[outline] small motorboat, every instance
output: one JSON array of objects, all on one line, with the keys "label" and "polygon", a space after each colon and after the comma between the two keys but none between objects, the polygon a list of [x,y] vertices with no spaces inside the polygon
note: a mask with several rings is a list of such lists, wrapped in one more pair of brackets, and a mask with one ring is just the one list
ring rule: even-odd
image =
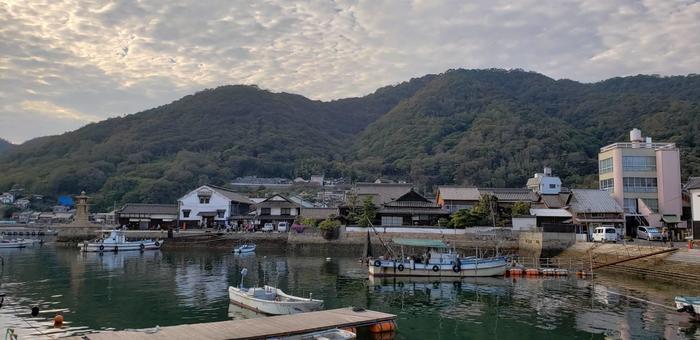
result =
[{"label": "small motorboat", "polygon": [[0,239],[0,248],[25,248],[28,244],[20,240],[10,240]]},{"label": "small motorboat", "polygon": [[246,245],[241,245],[239,246],[234,248],[232,252],[236,254],[240,254],[249,253],[255,252],[256,248],[256,245],[254,244],[244,244]]},{"label": "small motorboat", "polygon": [[700,297],[680,296],[676,296],[674,300],[675,302],[676,308],[678,312],[685,312],[689,314],[694,320],[700,321]]},{"label": "small motorboat", "polygon": [[134,251],[157,250],[162,246],[163,242],[162,240],[151,240],[131,241],[127,241],[123,231],[119,230],[112,230],[109,237],[95,240],[91,242],[86,241],[78,245],[80,249],[85,252],[123,251]]},{"label": "small motorboat", "polygon": [[246,288],[229,287],[229,298],[232,303],[258,312],[270,315],[281,315],[302,313],[321,310],[323,306],[323,300],[312,299],[311,297],[305,298],[289,295],[277,288],[266,285],[262,288]]}]

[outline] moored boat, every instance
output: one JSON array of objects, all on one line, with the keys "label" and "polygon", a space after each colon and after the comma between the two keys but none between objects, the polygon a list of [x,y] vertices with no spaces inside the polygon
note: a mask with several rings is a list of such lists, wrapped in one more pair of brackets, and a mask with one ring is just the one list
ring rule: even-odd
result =
[{"label": "moored boat", "polygon": [[25,248],[28,244],[19,240],[10,240],[0,239],[0,248]]},{"label": "moored boat", "polygon": [[123,251],[134,251],[157,250],[162,246],[163,242],[162,240],[151,240],[131,241],[127,241],[123,231],[117,230],[113,230],[108,237],[89,242],[87,241],[79,244],[80,249],[85,252]]},{"label": "moored boat", "polygon": [[250,253],[255,252],[256,248],[256,245],[254,244],[244,244],[246,245],[241,245],[237,247],[234,248],[232,252],[238,254]]},{"label": "moored boat", "polygon": [[289,295],[277,288],[266,285],[262,288],[246,288],[229,287],[229,297],[231,302],[242,307],[247,308],[262,313],[272,315],[279,315],[294,314],[321,310],[323,306],[323,300],[309,298],[305,298]]},{"label": "moored boat", "polygon": [[674,300],[676,306],[677,312],[685,312],[689,314],[694,320],[700,321],[700,297],[682,296],[676,296]]},{"label": "moored boat", "polygon": [[402,254],[401,259],[374,259],[369,262],[369,274],[373,276],[420,276],[443,277],[484,277],[505,275],[508,263],[507,258],[500,256],[488,258],[474,257],[462,257],[449,249],[445,243],[439,240],[394,239],[393,242],[402,246],[425,247],[431,249],[420,259],[406,259]]}]

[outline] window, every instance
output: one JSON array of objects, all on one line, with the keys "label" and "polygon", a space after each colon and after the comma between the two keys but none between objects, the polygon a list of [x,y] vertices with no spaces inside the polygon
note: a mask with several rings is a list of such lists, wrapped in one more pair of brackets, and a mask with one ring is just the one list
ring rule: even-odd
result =
[{"label": "window", "polygon": [[624,192],[657,192],[657,179],[653,177],[623,177],[623,184]]},{"label": "window", "polygon": [[555,184],[549,184],[549,188],[552,189],[556,189],[557,185]]},{"label": "window", "polygon": [[613,171],[613,162],[612,157],[611,157],[599,161],[599,173],[601,174],[608,173]]},{"label": "window", "polygon": [[399,226],[403,225],[403,217],[399,216],[382,216],[381,219],[381,225],[384,226]]},{"label": "window", "polygon": [[217,218],[224,218],[225,214],[225,210],[221,209],[218,209],[217,212]]},{"label": "window", "polygon": [[658,199],[652,199],[644,198],[643,201],[645,205],[655,213],[658,212]]},{"label": "window", "polygon": [[626,171],[656,171],[656,161],[654,156],[623,156],[623,169]]},{"label": "window", "polygon": [[261,208],[261,215],[270,215],[271,213],[271,208]]},{"label": "window", "polygon": [[627,213],[637,213],[637,199],[635,198],[625,198],[624,201],[624,211]]},{"label": "window", "polygon": [[605,179],[600,181],[600,188],[601,190],[605,190],[610,192],[614,192],[614,179],[610,178],[612,179]]},{"label": "window", "polygon": [[291,213],[291,208],[281,208],[281,215],[290,215]]},{"label": "window", "polygon": [[200,205],[201,204],[209,204],[210,202],[210,197],[208,196],[199,196]]},{"label": "window", "polygon": [[192,210],[186,209],[185,209],[181,212],[183,212],[183,217],[185,218],[189,218],[191,211]]}]

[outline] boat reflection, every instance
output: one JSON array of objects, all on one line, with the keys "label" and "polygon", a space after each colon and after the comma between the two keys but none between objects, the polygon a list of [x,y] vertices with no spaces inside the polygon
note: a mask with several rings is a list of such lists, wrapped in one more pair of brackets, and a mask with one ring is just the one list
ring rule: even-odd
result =
[{"label": "boat reflection", "polygon": [[507,279],[491,277],[485,277],[463,278],[462,280],[447,278],[443,280],[436,280],[435,278],[427,277],[385,278],[377,278],[370,276],[369,281],[369,285],[374,292],[384,293],[414,291],[415,292],[424,292],[437,299],[441,299],[447,295],[462,292],[470,292],[480,294],[496,295],[505,296],[511,283]]},{"label": "boat reflection", "polygon": [[234,304],[229,303],[228,310],[228,316],[233,320],[239,320],[250,319],[255,318],[266,317],[266,314],[258,313],[250,309],[244,308]]},{"label": "boat reflection", "polygon": [[130,251],[132,252],[114,252],[94,253],[82,252],[78,254],[78,263],[86,264],[104,270],[108,270],[124,269],[129,262],[137,263],[146,262],[160,262],[162,255],[160,251],[136,252]]}]

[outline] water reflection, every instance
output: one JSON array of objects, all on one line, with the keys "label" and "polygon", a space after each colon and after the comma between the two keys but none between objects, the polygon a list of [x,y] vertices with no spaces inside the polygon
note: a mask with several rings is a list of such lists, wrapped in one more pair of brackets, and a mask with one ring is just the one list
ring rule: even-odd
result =
[{"label": "water reflection", "polygon": [[[82,254],[74,250],[43,246],[4,254],[6,264],[0,277],[0,289],[8,294],[7,304],[0,309],[0,325],[15,327],[29,334],[38,332],[23,320],[28,320],[43,332],[48,332],[51,320],[58,310],[65,315],[68,330],[145,328],[178,324],[185,322],[204,322],[261,317],[252,311],[229,304],[228,285],[239,285],[241,268],[248,268],[248,274],[243,281],[246,286],[271,284],[295,295],[318,297],[325,300],[326,309],[357,306],[398,314],[399,339],[464,339],[487,338],[547,339],[558,338],[692,338],[700,335],[686,316],[665,307],[672,304],[674,294],[700,295],[698,290],[674,288],[666,284],[655,285],[644,281],[601,275],[594,281],[571,278],[476,278],[451,281],[415,278],[391,279],[368,279],[366,268],[357,262],[354,255],[337,256],[330,251],[317,254],[289,254],[282,252],[260,252],[243,256],[213,251],[176,251]],[[28,318],[29,310],[35,304],[43,311],[37,318]]]}]

